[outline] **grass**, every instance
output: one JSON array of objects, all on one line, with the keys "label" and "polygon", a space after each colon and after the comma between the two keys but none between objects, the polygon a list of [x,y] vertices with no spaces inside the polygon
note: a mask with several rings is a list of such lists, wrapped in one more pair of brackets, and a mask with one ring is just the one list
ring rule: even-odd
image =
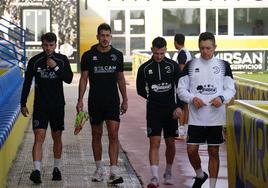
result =
[{"label": "grass", "polygon": [[234,73],[234,75],[240,77],[249,79],[261,82],[268,83],[268,72],[264,72],[266,73],[243,73],[239,74],[241,73],[237,74],[239,73]]}]

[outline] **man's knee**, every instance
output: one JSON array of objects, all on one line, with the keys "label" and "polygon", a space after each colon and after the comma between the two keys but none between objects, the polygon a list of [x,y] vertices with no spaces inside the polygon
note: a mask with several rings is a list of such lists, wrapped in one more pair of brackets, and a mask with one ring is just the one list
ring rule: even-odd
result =
[{"label": "man's knee", "polygon": [[95,140],[99,140],[100,141],[102,137],[103,131],[102,125],[101,124],[99,125],[92,125],[92,139]]},{"label": "man's knee", "polygon": [[108,135],[110,143],[111,142],[118,142],[118,132],[116,131],[110,131]]},{"label": "man's knee", "polygon": [[208,149],[208,153],[210,158],[219,159],[219,147],[213,147],[209,146]]},{"label": "man's knee", "polygon": [[187,145],[187,150],[188,156],[193,156],[198,155],[198,150],[199,146],[197,145]]},{"label": "man's knee", "polygon": [[41,144],[43,143],[45,139],[46,134],[47,133],[43,130],[36,129],[38,130],[34,130],[35,139],[35,143],[40,143],[38,144],[42,143]]},{"label": "man's knee", "polygon": [[169,138],[165,139],[165,141],[167,149],[173,149],[175,146],[175,139],[173,138]]}]

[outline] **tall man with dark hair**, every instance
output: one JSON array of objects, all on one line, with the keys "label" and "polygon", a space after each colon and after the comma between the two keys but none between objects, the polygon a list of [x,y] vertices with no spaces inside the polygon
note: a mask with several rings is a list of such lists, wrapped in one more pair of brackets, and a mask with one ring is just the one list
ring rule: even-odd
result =
[{"label": "tall man with dark hair", "polygon": [[[92,147],[96,166],[96,170],[91,181],[103,181],[103,176],[104,170],[102,160],[102,142],[101,140],[103,132],[103,122],[105,122],[107,126],[109,141],[110,172],[108,184],[116,184],[123,183],[123,178],[118,175],[117,168],[119,148],[119,144],[118,135],[120,119],[119,117],[120,113],[124,114],[127,110],[128,107],[125,78],[123,72],[123,54],[112,46],[110,44],[112,38],[110,26],[105,23],[98,25],[97,34],[98,44],[92,46],[90,50],[84,53],[81,60],[81,75],[79,85],[79,96],[76,108],[79,111],[83,110],[83,97],[86,90],[88,81],[89,81],[90,87],[88,99],[88,109],[92,131]],[[118,91],[118,86],[122,97],[122,102],[120,107],[120,99]]]},{"label": "tall man with dark hair", "polygon": [[35,183],[41,183],[41,174],[42,146],[44,142],[47,128],[49,122],[52,131],[54,159],[53,180],[62,180],[61,173],[59,169],[62,151],[62,132],[64,129],[64,119],[65,109],[64,111],[65,102],[63,88],[63,81],[69,84],[72,82],[73,74],[71,70],[69,62],[66,56],[55,52],[57,39],[54,33],[49,32],[41,36],[43,52],[36,55],[30,59],[27,68],[21,96],[21,112],[26,118],[29,113],[26,104],[33,78],[35,78],[35,85],[34,108],[32,122],[34,134],[34,143],[32,151],[32,154],[35,170],[31,172],[30,179]]},{"label": "tall man with dark hair", "polygon": [[[177,62],[179,66],[181,72],[182,72],[186,64],[191,60],[192,60],[192,57],[190,53],[185,47],[185,35],[181,33],[179,33],[175,35],[174,40],[174,45],[175,47],[178,51]],[[180,134],[181,127],[183,129],[181,130],[185,130],[185,129],[188,125],[189,110],[188,105],[189,104],[185,103],[183,109],[183,114],[179,120],[180,124],[179,131],[179,135],[178,139],[182,139],[182,138]],[[184,132],[186,131],[183,131],[183,136],[184,134]]]},{"label": "tall man with dark hair", "polygon": [[194,59],[188,63],[184,69],[182,77],[179,79],[178,88],[178,96],[184,101],[189,104],[189,125],[187,138],[187,149],[189,160],[196,173],[195,181],[192,187],[195,188],[200,188],[209,176],[202,170],[201,161],[198,151],[199,151],[199,145],[204,144],[208,144],[208,149],[209,161],[208,166],[210,182],[210,188],[214,188],[215,187],[218,175],[220,161],[219,160],[219,146],[224,142],[222,131],[226,121],[226,113],[225,106],[234,96],[236,91],[235,90],[234,82],[231,69],[229,63],[219,59],[214,56],[215,48],[216,50],[215,38],[213,34],[208,32],[200,33],[199,40],[199,48],[201,55],[199,58]]},{"label": "tall man with dark hair", "polygon": [[164,184],[173,184],[172,177],[172,173],[171,169],[175,155],[175,137],[177,137],[178,121],[177,119],[181,116],[182,111],[181,109],[183,105],[176,95],[176,89],[179,76],[179,69],[177,63],[174,61],[165,57],[166,50],[166,43],[165,39],[161,37],[158,37],[153,40],[151,49],[153,54],[151,59],[146,62],[139,67],[136,83],[137,91],[138,94],[147,100],[147,112],[146,116],[147,122],[147,135],[150,141],[149,158],[152,177],[151,181],[147,187],[150,188],[155,188],[159,186],[159,177],[158,173],[159,163],[159,150],[162,131],[163,129],[166,146],[166,169],[164,175]]},{"label": "tall man with dark hair", "polygon": [[174,45],[175,47],[178,51],[177,61],[179,65],[180,70],[183,71],[183,70],[185,66],[192,58],[191,54],[190,53],[185,47],[185,38],[184,34],[179,33],[175,35],[174,40]]}]

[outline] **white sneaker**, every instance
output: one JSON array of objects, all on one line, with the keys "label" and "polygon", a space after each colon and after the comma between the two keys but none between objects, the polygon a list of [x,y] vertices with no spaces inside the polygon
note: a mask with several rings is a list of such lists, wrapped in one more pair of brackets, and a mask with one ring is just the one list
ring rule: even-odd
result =
[{"label": "white sneaker", "polygon": [[95,182],[100,182],[104,180],[104,179],[103,175],[104,177],[103,169],[101,168],[97,168],[94,173],[92,177],[92,181]]},{"label": "white sneaker", "polygon": [[155,188],[159,187],[159,183],[158,178],[154,176],[151,180],[150,182],[147,186],[147,188]]},{"label": "white sneaker", "polygon": [[164,173],[163,178],[164,176],[164,184],[167,185],[173,185],[174,184],[173,180],[172,175],[168,173]]},{"label": "white sneaker", "polygon": [[114,174],[110,174],[108,181],[108,184],[112,185],[116,185],[124,182],[123,178],[120,176],[118,176]]}]

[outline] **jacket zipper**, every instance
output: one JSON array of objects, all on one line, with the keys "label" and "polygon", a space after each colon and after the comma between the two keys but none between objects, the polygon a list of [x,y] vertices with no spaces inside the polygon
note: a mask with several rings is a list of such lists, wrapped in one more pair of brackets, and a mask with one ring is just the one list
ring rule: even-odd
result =
[{"label": "jacket zipper", "polygon": [[160,63],[158,63],[158,68],[159,80],[161,80],[161,76],[160,67]]}]

